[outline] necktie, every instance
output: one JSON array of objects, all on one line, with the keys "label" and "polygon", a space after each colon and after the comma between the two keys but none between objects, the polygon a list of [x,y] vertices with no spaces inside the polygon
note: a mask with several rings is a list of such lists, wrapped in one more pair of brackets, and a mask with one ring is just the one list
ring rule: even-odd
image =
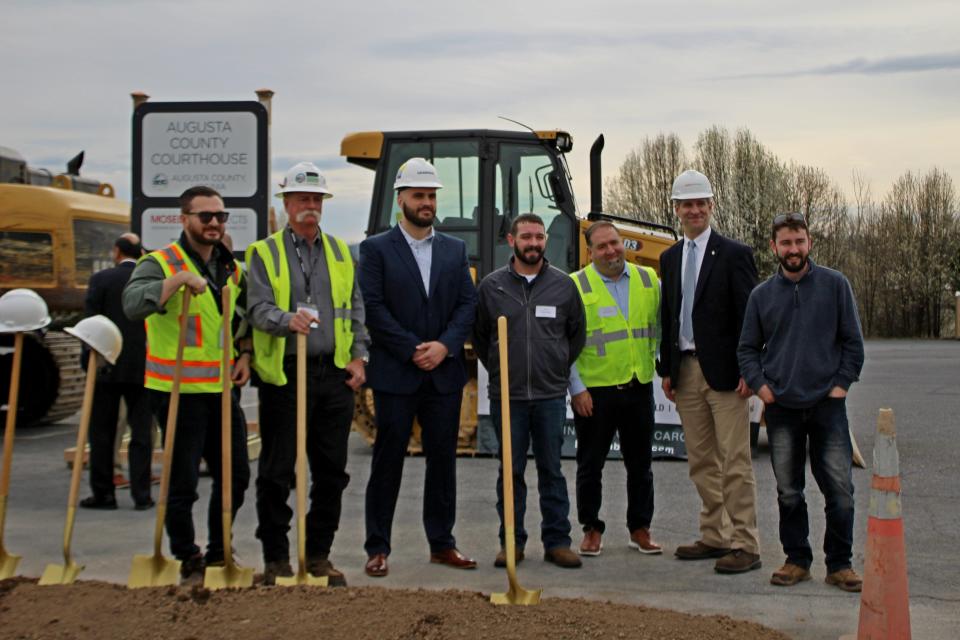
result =
[{"label": "necktie", "polygon": [[697,246],[693,240],[687,242],[688,249],[682,279],[682,301],[680,323],[680,334],[689,344],[694,342],[692,319],[692,310],[696,288],[697,274]]}]

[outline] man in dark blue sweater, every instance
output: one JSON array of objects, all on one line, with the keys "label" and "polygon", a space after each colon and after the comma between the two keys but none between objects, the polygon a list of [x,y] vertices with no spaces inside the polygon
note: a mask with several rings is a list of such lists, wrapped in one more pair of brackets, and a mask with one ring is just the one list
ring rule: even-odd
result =
[{"label": "man in dark blue sweater", "polygon": [[779,271],[753,290],[748,301],[738,349],[739,368],[746,382],[764,402],[771,459],[777,483],[781,541],[787,562],[771,576],[772,585],[790,586],[809,579],[812,560],[806,502],[804,496],[805,460],[808,443],[812,473],[825,499],[826,527],[824,546],[827,571],[826,582],[846,591],[860,592],[862,581],[851,566],[854,511],[852,472],[852,449],[844,401],[851,384],[857,380],[864,361],[863,339],[857,309],[849,282],[841,273],[815,264],[808,256],[812,245],[804,216],[799,213],[778,214],[773,220],[771,246],[780,263]]}]

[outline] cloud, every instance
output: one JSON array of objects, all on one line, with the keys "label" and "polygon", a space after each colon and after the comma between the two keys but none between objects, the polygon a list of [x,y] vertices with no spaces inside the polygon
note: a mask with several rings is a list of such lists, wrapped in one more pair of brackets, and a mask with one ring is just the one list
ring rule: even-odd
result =
[{"label": "cloud", "polygon": [[784,78],[806,76],[865,75],[869,76],[936,71],[960,70],[960,52],[950,52],[907,56],[898,56],[872,60],[864,58],[855,58],[841,63],[798,70],[768,73],[736,75],[728,77],[737,79],[770,78]]}]

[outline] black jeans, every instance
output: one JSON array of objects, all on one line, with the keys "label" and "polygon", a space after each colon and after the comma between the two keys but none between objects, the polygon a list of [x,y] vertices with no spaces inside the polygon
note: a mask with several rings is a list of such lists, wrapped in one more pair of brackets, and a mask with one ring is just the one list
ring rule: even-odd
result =
[{"label": "black jeans", "polygon": [[593,403],[593,415],[589,417],[576,415],[574,420],[577,437],[577,463],[576,492],[578,519],[584,531],[595,530],[603,534],[606,524],[599,517],[602,500],[602,472],[615,432],[619,433],[620,448],[627,474],[627,527],[629,531],[650,527],[654,509],[654,486],[651,465],[651,440],[654,421],[654,409],[652,384],[635,382],[621,389],[614,387],[594,387],[589,389]]},{"label": "black jeans", "polygon": [[380,553],[389,554],[393,518],[399,493],[407,447],[415,418],[419,420],[425,461],[425,473],[423,503],[423,523],[432,553],[456,547],[453,532],[456,516],[456,454],[462,391],[443,394],[437,392],[431,380],[427,377],[417,394],[401,395],[374,391],[377,428],[370,478],[367,486],[365,508],[367,537],[364,550],[370,555]]},{"label": "black jeans", "polygon": [[[309,495],[309,510],[306,516],[306,550],[309,557],[326,556],[329,552],[340,521],[342,494],[350,479],[346,471],[348,441],[354,409],[354,393],[346,384],[348,374],[335,366],[331,360],[310,359],[307,371],[306,421],[307,425],[307,456],[312,482]],[[256,488],[256,506],[258,518],[257,537],[261,540],[264,562],[280,561],[289,559],[288,533],[293,512],[288,503],[291,486],[295,484],[296,444],[296,358],[284,359],[284,369],[288,382],[282,387],[261,382],[259,389],[261,450]]]},{"label": "black jeans", "polygon": [[151,497],[151,473],[152,451],[151,429],[153,419],[149,395],[141,382],[104,382],[96,382],[89,427],[90,459],[90,484],[94,496],[98,498],[113,497],[115,493],[114,484],[114,450],[121,399],[127,404],[127,420],[131,429],[131,438],[128,448],[128,454],[131,496],[136,504],[147,503]]},{"label": "black jeans", "polygon": [[[221,499],[222,489],[221,442],[221,395],[216,393],[185,394],[181,392],[171,467],[170,485],[165,523],[172,555],[182,561],[200,553],[200,547],[195,544],[195,533],[191,508],[198,498],[199,469],[201,458],[205,459],[212,478],[212,488],[208,510],[208,540],[206,558],[207,563],[222,561],[224,556]],[[231,413],[232,514],[233,519],[244,501],[244,494],[250,479],[245,422],[239,404],[233,399]],[[154,411],[165,435],[170,393],[151,390]]]}]

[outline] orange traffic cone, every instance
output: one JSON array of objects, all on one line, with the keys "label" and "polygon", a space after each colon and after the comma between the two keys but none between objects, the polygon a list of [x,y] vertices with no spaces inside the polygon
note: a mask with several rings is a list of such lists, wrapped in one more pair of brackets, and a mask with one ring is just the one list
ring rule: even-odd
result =
[{"label": "orange traffic cone", "polygon": [[874,450],[874,474],[872,479],[865,561],[865,573],[862,592],[857,640],[909,640],[911,636],[905,546],[900,495],[901,490],[894,415],[892,409],[881,409],[878,418],[878,435]]}]

